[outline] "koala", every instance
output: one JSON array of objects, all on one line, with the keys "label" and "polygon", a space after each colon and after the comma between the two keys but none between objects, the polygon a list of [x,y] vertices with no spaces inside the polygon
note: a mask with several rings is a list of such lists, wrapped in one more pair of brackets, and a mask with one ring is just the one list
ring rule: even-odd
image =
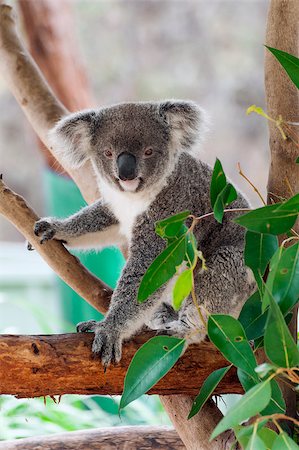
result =
[{"label": "koala", "polygon": [[[186,338],[187,342],[199,342],[205,338],[206,333],[190,296],[186,298],[181,309],[177,312],[171,307],[173,279],[161,287],[142,304],[137,302],[137,293],[142,277],[150,265],[165,247],[165,242],[155,232],[155,222],[179,212],[189,209],[196,217],[211,212],[209,193],[212,172],[210,167],[198,158],[198,146],[205,127],[204,112],[194,102],[168,100],[159,102],[142,102],[118,104],[108,107],[75,113],[62,118],[50,133],[52,145],[61,155],[69,167],[78,168],[87,160],[91,161],[102,198],[66,219],[44,218],[36,222],[34,231],[41,239],[42,243],[52,239],[62,240],[69,248],[100,248],[115,245],[128,244],[128,259],[112,297],[108,313],[102,322],[92,320],[77,324],[77,331],[93,331],[95,335],[92,350],[101,357],[104,367],[121,359],[122,343],[131,337],[145,325],[155,330],[164,330],[168,334]],[[225,215],[222,225],[212,217],[201,221],[194,230],[199,247],[206,259],[207,271],[198,266],[195,275],[195,290],[200,304],[211,313],[228,313],[236,316],[253,288],[252,280],[243,262],[244,230],[231,220],[235,213]],[[231,208],[248,208],[248,203],[239,193],[237,200],[232,203]]]}]

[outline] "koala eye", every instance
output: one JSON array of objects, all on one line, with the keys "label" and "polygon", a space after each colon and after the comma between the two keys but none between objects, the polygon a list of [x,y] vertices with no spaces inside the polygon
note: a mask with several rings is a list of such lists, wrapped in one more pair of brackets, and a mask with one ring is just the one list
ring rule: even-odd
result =
[{"label": "koala eye", "polygon": [[104,154],[107,158],[111,158],[113,155],[111,150],[110,149],[106,149],[104,150]]},{"label": "koala eye", "polygon": [[153,148],[151,147],[147,147],[144,152],[144,156],[147,157],[152,156],[153,154]]}]

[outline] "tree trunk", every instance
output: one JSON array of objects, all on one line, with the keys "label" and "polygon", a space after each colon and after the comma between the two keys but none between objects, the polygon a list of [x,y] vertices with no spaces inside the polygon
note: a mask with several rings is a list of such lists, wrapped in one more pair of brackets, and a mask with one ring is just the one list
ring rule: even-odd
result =
[{"label": "tree trunk", "polygon": [[[291,139],[284,140],[275,124],[269,121],[269,140],[271,159],[268,182],[268,203],[277,202],[280,197],[288,198],[299,191],[299,165],[294,162],[299,153],[298,148]],[[271,53],[266,50],[265,59],[265,86],[268,115],[276,119],[280,114],[285,121],[298,122],[299,100],[298,90],[293,84],[284,70]],[[282,50],[298,56],[299,8],[299,0],[271,0],[269,8],[266,35],[266,45]],[[281,387],[284,393],[287,407],[287,415],[296,418],[296,394],[283,383]],[[293,336],[297,341],[297,310],[296,308],[290,327]]]}]

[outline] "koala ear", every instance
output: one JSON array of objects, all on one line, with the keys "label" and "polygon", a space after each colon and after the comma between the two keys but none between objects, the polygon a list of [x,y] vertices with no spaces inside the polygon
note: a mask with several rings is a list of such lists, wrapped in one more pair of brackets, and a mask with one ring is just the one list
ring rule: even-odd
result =
[{"label": "koala ear", "polygon": [[206,130],[206,114],[197,104],[191,101],[177,100],[168,100],[160,104],[159,113],[170,126],[170,134],[172,142],[176,149],[190,153],[197,158],[198,156],[198,147]]},{"label": "koala ear", "polygon": [[72,114],[65,117],[58,121],[54,128],[49,131],[49,140],[55,151],[68,166],[72,168],[79,168],[90,156],[90,146],[92,137],[92,133],[96,115],[95,111],[88,110]]}]

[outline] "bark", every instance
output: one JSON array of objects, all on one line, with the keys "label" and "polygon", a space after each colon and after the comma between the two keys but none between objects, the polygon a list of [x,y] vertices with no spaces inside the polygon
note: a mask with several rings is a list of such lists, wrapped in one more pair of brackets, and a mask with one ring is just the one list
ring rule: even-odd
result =
[{"label": "bark", "polygon": [[63,433],[52,436],[40,436],[33,438],[20,439],[12,441],[6,441],[0,444],[0,450],[77,450],[154,450],[184,450],[185,448],[176,431],[169,427],[165,426],[124,426],[120,427],[115,427]]},{"label": "bark", "polygon": [[33,229],[35,221],[39,219],[35,212],[28,206],[23,198],[10,190],[1,179],[0,182],[0,214],[4,215],[25,237],[34,247],[53,270],[70,286],[82,297],[89,303],[98,310],[103,313],[107,311],[112,291],[109,287],[85,268],[76,257],[69,253],[62,243],[55,240],[49,241],[41,245],[39,238],[35,236]]},{"label": "bark", "polygon": [[[277,196],[288,198],[299,191],[299,165],[294,162],[299,153],[298,148],[291,139],[283,140],[279,130],[269,121],[269,140],[271,159],[268,182],[268,202],[277,201]],[[265,58],[265,86],[267,106],[267,112],[272,117],[277,119],[280,114],[285,121],[298,122],[299,100],[298,90],[293,84],[279,63],[270,52],[266,51]],[[277,48],[297,56],[299,42],[298,38],[299,30],[299,0],[272,0],[269,7],[266,34],[266,45]],[[288,415],[296,418],[296,394],[282,383],[281,387],[286,401]],[[297,309],[290,325],[291,332],[297,340]],[[298,133],[298,127],[293,130]],[[297,231],[299,230],[297,221]]]},{"label": "bark", "polygon": [[0,0],[0,71],[1,75],[5,80],[9,88],[21,107],[34,130],[42,141],[49,149],[54,156],[75,181],[87,202],[92,202],[99,197],[99,194],[95,179],[94,173],[90,163],[87,163],[78,170],[71,169],[61,162],[59,156],[55,155],[55,150],[49,146],[48,137],[48,131],[56,123],[59,118],[68,113],[68,111],[57,99],[43,77],[40,71],[20,40],[17,34],[15,21],[11,7],[5,4]]},{"label": "bark", "polygon": [[[154,334],[150,333],[139,336],[123,345],[123,355],[119,364],[109,367],[105,372],[100,360],[92,356],[91,347],[93,333],[35,336],[0,335],[0,394],[12,394],[19,398],[60,395],[66,394],[109,395],[118,395],[122,393],[125,374],[132,358],[138,348]],[[216,348],[209,342],[204,342],[199,345],[190,346],[171,371],[154,386],[148,393],[152,394],[171,395],[180,394],[197,395],[200,387],[210,372],[224,366],[227,362]],[[217,389],[216,393],[242,393],[242,389],[237,379],[235,370],[230,370]],[[186,402],[182,397],[178,397],[184,407],[184,415],[188,417],[190,402],[186,408]],[[197,434],[181,428],[183,434],[190,433],[189,440],[199,439]],[[202,423],[195,418],[193,422],[198,429]],[[172,407],[172,415],[176,414],[176,410]],[[213,425],[215,420],[213,411]],[[207,422],[211,419],[206,417]]]}]

